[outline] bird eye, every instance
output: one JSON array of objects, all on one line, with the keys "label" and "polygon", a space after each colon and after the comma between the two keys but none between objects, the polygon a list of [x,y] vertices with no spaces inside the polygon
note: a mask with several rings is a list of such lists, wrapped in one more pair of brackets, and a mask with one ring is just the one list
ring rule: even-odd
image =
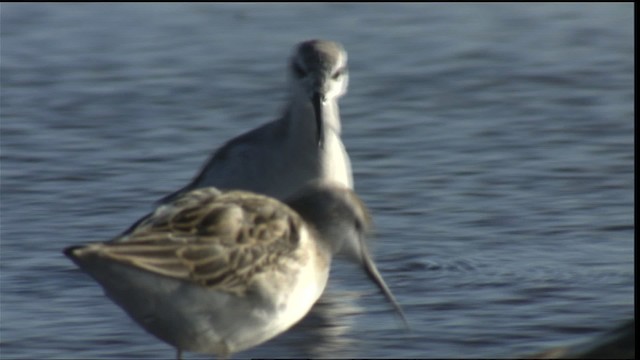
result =
[{"label": "bird eye", "polygon": [[296,77],[301,78],[305,76],[306,74],[306,72],[295,62],[293,62],[292,65],[292,70]]},{"label": "bird eye", "polygon": [[358,232],[362,232],[363,231],[363,227],[361,221],[357,219],[356,219],[354,224],[356,229]]},{"label": "bird eye", "polygon": [[346,72],[346,68],[343,67],[339,69],[332,75],[332,79],[336,80],[340,77],[344,75]]}]

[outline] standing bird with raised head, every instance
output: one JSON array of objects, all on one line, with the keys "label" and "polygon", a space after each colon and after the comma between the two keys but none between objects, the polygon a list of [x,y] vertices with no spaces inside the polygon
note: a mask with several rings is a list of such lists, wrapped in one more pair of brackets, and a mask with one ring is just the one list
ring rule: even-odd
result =
[{"label": "standing bird with raised head", "polygon": [[165,203],[190,190],[202,187],[213,186],[222,189],[240,189],[263,194],[283,200],[311,180],[329,180],[353,189],[353,181],[350,160],[340,137],[341,129],[338,102],[339,97],[346,93],[348,85],[347,54],[343,47],[336,42],[324,40],[309,40],[297,45],[290,59],[288,70],[290,97],[283,116],[235,138],[229,141],[215,152],[193,180],[183,188],[161,199],[159,203]]}]

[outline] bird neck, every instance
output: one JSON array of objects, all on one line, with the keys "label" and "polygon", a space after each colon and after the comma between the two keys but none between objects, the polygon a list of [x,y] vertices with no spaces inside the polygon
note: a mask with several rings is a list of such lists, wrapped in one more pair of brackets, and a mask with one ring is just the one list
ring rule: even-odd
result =
[{"label": "bird neck", "polygon": [[285,202],[297,213],[298,213],[316,236],[319,241],[317,243],[320,248],[328,254],[333,255],[337,253],[342,245],[338,240],[341,238],[340,233],[335,227],[335,224],[339,224],[340,219],[335,218],[336,214],[326,209],[323,205],[321,199],[316,198],[316,195],[311,195],[305,194],[301,196],[294,195]]},{"label": "bird neck", "polygon": [[[286,117],[289,131],[301,140],[307,143],[313,144],[317,143],[318,130],[313,107],[311,101],[305,96],[298,96],[291,100]],[[340,136],[341,128],[338,105],[336,99],[331,99],[326,102],[322,109],[324,122],[323,127],[324,137],[332,135]],[[326,139],[319,139],[323,141]]]}]

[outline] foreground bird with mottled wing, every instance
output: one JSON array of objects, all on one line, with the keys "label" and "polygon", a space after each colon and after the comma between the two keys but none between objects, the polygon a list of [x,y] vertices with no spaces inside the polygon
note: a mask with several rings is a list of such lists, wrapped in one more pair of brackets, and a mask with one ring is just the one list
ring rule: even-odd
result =
[{"label": "foreground bird with mottled wing", "polygon": [[69,247],[63,252],[103,287],[106,294],[147,331],[176,348],[179,358],[182,350],[215,354],[222,357],[247,349],[270,339],[288,329],[305,315],[322,293],[327,283],[332,255],[343,252],[353,261],[361,264],[371,279],[382,291],[406,324],[402,311],[373,263],[365,242],[365,236],[371,222],[366,208],[353,191],[339,184],[313,181],[290,199],[285,204],[265,196],[242,191],[221,192],[214,188],[202,188],[185,193],[141,220],[127,233],[108,242]]}]

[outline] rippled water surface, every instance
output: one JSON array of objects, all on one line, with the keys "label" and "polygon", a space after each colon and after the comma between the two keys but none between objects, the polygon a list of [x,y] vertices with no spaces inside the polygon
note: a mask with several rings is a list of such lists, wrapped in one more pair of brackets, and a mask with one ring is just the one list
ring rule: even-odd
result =
[{"label": "rippled water surface", "polygon": [[151,208],[151,203],[188,182],[213,149],[232,137],[278,116],[286,100],[285,65],[294,43],[316,37],[342,41],[350,55],[350,91],[341,102],[344,141],[352,159],[357,191],[371,208],[376,226],[374,252],[381,271],[408,315],[413,331],[403,332],[384,299],[356,268],[337,263],[327,293],[312,315],[290,331],[238,357],[507,357],[582,340],[600,333],[633,316],[633,180],[633,78],[633,4],[357,4],[267,5],[255,4],[1,4],[1,233],[0,355],[3,359],[64,358],[173,358],[173,350],[138,327],[60,252],[64,246],[111,238]]}]

